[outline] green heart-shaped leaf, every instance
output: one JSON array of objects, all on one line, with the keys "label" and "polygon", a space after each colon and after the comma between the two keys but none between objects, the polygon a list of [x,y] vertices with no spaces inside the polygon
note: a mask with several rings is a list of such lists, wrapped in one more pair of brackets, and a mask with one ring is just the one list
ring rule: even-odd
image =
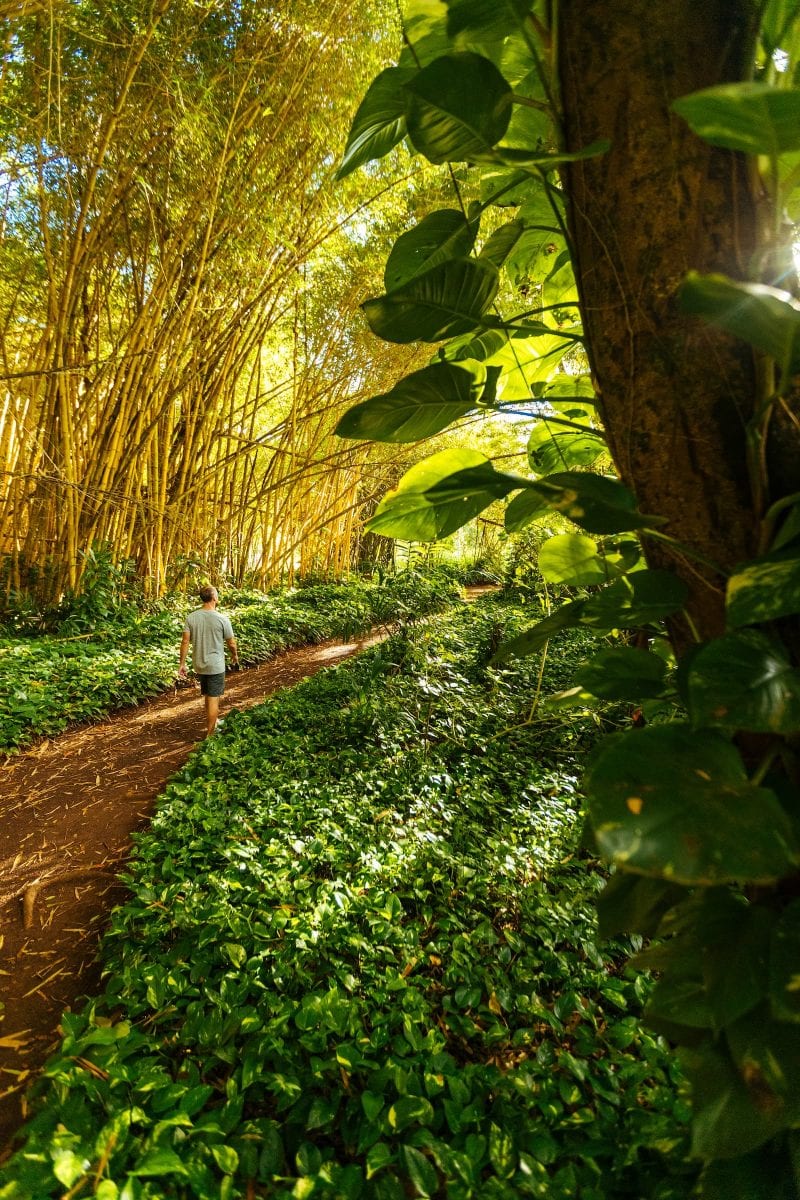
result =
[{"label": "green heart-shaped leaf", "polygon": [[696,134],[712,144],[752,155],[777,156],[787,151],[800,149],[800,90],[774,87],[759,82],[743,82],[714,86],[677,99],[671,107],[684,118]]},{"label": "green heart-shaped leaf", "polygon": [[443,55],[424,68],[405,85],[408,98],[407,123],[409,136],[415,149],[434,163],[471,160],[489,153],[506,132],[510,120],[512,96],[511,88],[492,62],[478,54],[466,52]]},{"label": "green heart-shaped leaf", "polygon": [[751,1092],[724,1045],[718,1046],[708,1041],[693,1049],[683,1048],[680,1052],[680,1061],[692,1087],[693,1118],[692,1129],[692,1153],[704,1159],[733,1158],[756,1148],[783,1128],[784,1118],[781,1111],[768,1103],[761,1106],[756,1086]]},{"label": "green heart-shaped leaf", "polygon": [[551,510],[547,504],[536,494],[529,489],[525,489],[511,499],[506,507],[504,520],[505,528],[508,532],[517,532],[531,523],[549,514]]},{"label": "green heart-shaped leaf", "polygon": [[569,533],[554,536],[543,543],[539,551],[538,565],[543,578],[549,582],[577,586],[606,583],[609,572],[594,540],[582,534]]},{"label": "green heart-shaped leaf", "polygon": [[406,97],[404,86],[416,73],[412,70],[395,67],[390,67],[381,72],[371,84],[355,115],[341,163],[336,174],[337,179],[343,178],[365,162],[384,156],[406,136]]},{"label": "green heart-shaped leaf", "polygon": [[736,628],[752,624],[757,624],[800,613],[800,558],[796,546],[777,555],[764,557],[749,563],[729,578],[727,589],[727,617],[729,625]]},{"label": "green heart-shaped leaf", "polygon": [[676,575],[664,570],[642,570],[620,579],[591,597],[585,603],[585,623],[599,630],[611,630],[617,628],[635,628],[656,622],[682,609],[688,597],[688,588]]},{"label": "green heart-shaped leaf", "polygon": [[418,275],[448,259],[468,256],[473,247],[479,223],[479,219],[469,220],[460,210],[443,209],[428,214],[413,228],[401,235],[395,243],[387,261],[384,274],[384,282],[387,292],[391,292]]},{"label": "green heart-shaped leaf", "polygon": [[480,397],[486,374],[486,369],[476,362],[471,370],[446,362],[440,362],[413,373],[398,382],[390,392],[372,398],[353,407],[340,420],[334,432],[342,437],[397,443],[413,442],[436,434],[474,408]]},{"label": "green heart-shaped leaf", "polygon": [[800,369],[800,306],[789,293],[760,284],[740,283],[718,274],[706,275],[690,272],[681,287],[680,300],[682,310],[687,314],[698,316],[749,343],[772,357],[783,373],[793,374]]},{"label": "green heart-shaped leaf", "polygon": [[472,332],[480,327],[483,315],[494,300],[499,284],[498,270],[485,260],[465,258],[448,260],[416,276],[407,283],[383,296],[368,300],[362,306],[372,331],[385,340],[403,344],[415,341],[433,342]]},{"label": "green heart-shaped leaf", "polygon": [[528,457],[531,470],[541,475],[577,466],[590,466],[608,448],[601,434],[566,430],[557,425],[548,423],[546,417],[535,425],[528,442]]},{"label": "green heart-shaped leaf", "polygon": [[623,484],[614,479],[586,472],[562,472],[547,476],[530,485],[555,511],[559,512],[590,533],[614,533],[644,528],[654,528],[664,523],[663,518],[638,513],[634,496]]},{"label": "green heart-shaped leaf", "polygon": [[526,480],[496,471],[489,460],[477,452],[468,450],[445,450],[413,466],[401,480],[397,488],[385,496],[367,526],[369,531],[386,536],[423,541],[445,537],[470,520],[495,500],[526,484]]},{"label": "green heart-shaped leaf", "polygon": [[636,702],[661,695],[664,689],[665,662],[655,654],[632,647],[624,646],[601,650],[591,661],[579,667],[575,674],[576,682],[585,690],[601,699]]},{"label": "green heart-shaped leaf", "polygon": [[612,735],[600,745],[585,779],[592,821],[600,851],[625,869],[679,883],[706,886],[730,882],[772,883],[793,869],[800,857],[797,833],[774,793],[750,783],[737,749],[725,738],[708,730],[694,731],[687,726],[674,724]]},{"label": "green heart-shaped leaf", "polygon": [[800,672],[793,668],[783,652],[772,640],[758,630],[743,630],[714,640],[700,648],[692,658],[689,666],[686,686],[690,715],[695,726],[716,726],[727,729],[766,733],[792,733],[800,729]]},{"label": "green heart-shaped leaf", "polygon": [[502,644],[492,659],[492,663],[500,663],[516,657],[525,657],[541,649],[554,634],[564,629],[580,627],[586,601],[574,601],[562,607],[528,630]]}]

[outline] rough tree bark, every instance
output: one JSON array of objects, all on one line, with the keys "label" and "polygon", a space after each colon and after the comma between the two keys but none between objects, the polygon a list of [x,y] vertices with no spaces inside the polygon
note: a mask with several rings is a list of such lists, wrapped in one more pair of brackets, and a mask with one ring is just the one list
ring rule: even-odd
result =
[{"label": "rough tree bark", "polygon": [[[680,314],[676,295],[686,270],[718,271],[740,280],[751,278],[766,218],[754,173],[742,156],[706,145],[669,108],[675,98],[708,86],[748,78],[754,59],[756,25],[753,0],[655,0],[562,0],[559,68],[566,148],[577,149],[603,137],[612,141],[608,155],[571,166],[566,177],[573,251],[591,363],[612,455],[621,477],[636,493],[641,509],[668,517],[665,531],[722,569],[718,573],[663,545],[650,544],[650,565],[672,565],[691,587],[689,610],[702,637],[721,634],[724,620],[724,573],[757,554],[759,521],[748,476],[744,433],[759,392],[759,367],[748,346]],[[676,628],[674,638],[681,644],[688,632]]]}]

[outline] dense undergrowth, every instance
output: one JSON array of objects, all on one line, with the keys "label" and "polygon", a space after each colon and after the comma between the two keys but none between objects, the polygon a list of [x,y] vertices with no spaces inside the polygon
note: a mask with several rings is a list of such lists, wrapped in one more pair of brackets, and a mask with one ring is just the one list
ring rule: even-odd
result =
[{"label": "dense undergrowth", "polygon": [[[588,719],[525,723],[540,666],[530,659],[498,672],[486,666],[493,647],[516,626],[515,610],[493,602],[419,627],[226,723],[224,735],[203,744],[168,787],[151,828],[137,843],[129,901],[117,910],[105,942],[106,992],[80,1015],[65,1015],[63,1048],[45,1069],[39,1111],[27,1128],[27,1143],[0,1174],[2,1200],[93,1194],[104,1200],[312,1196],[396,1200],[415,1195],[456,1199],[527,1196],[553,1200],[676,1200],[690,1191],[682,1165],[685,1113],[671,1057],[637,1020],[648,982],[622,966],[630,944],[599,945],[592,908],[600,877],[578,850],[577,764],[594,736]],[[545,669],[544,687],[551,691],[568,680],[584,645],[572,633]]]},{"label": "dense undergrowth", "polygon": [[[0,637],[0,752],[12,752],[30,743],[35,737],[56,734],[74,722],[98,720],[112,710],[157,694],[174,683],[183,613],[198,604],[197,598],[184,597],[144,616],[127,606],[109,610],[92,633],[63,636]],[[241,661],[247,665],[266,660],[281,650],[334,637],[350,638],[375,625],[437,610],[458,598],[458,583],[443,574],[404,572],[377,583],[354,580],[344,584],[321,585],[273,595],[232,591],[223,597],[224,604],[233,614]]]}]

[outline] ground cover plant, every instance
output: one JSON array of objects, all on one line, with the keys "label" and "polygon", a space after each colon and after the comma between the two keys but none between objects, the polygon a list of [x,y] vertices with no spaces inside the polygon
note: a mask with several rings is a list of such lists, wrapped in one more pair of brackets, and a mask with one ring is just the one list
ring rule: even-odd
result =
[{"label": "ground cover plant", "polygon": [[[586,717],[526,723],[542,666],[529,660],[496,670],[487,665],[495,646],[516,629],[520,613],[494,602],[417,628],[226,723],[226,733],[201,747],[168,787],[149,833],[140,837],[130,875],[131,899],[117,910],[105,944],[106,992],[82,1013],[64,1015],[64,1044],[43,1073],[43,1105],[28,1127],[26,1144],[0,1173],[2,1200],[95,1194],[103,1200],[185,1197],[320,1196],[392,1200],[413,1196],[677,1200],[688,1193],[681,1148],[686,1114],[666,1048],[637,1020],[648,983],[623,964],[631,943],[599,944],[592,909],[600,881],[578,851],[577,769],[594,731]],[[583,654],[582,631],[561,636],[558,670],[548,660],[541,680],[545,690],[558,688]]]},{"label": "ground cover plant", "polygon": [[[0,638],[0,752],[14,752],[39,736],[56,734],[74,722],[98,720],[114,709],[157,694],[174,683],[183,612],[199,603],[194,597],[184,597],[177,607],[100,625],[92,634],[63,637]],[[281,650],[334,637],[350,638],[376,625],[430,612],[454,601],[460,593],[456,584],[433,573],[408,572],[388,577],[380,584],[358,580],[269,595],[234,592],[224,599],[233,610],[241,661],[248,666],[268,659]]]},{"label": "ground cover plant", "polygon": [[[557,515],[573,524],[538,547],[538,568],[544,579],[571,586],[598,585],[593,595],[564,605],[503,653],[536,651],[554,630],[572,625],[630,632],[631,644],[603,650],[575,683],[595,695],[641,702],[678,697],[672,720],[625,730],[604,741],[583,781],[596,849],[617,870],[602,903],[620,930],[665,939],[649,962],[661,973],[645,1018],[673,1042],[693,1090],[692,1152],[705,1163],[697,1194],[705,1200],[796,1200],[800,1195],[800,623],[800,435],[797,265],[792,257],[800,191],[800,1],[732,0],[723,4],[614,0],[592,7],[575,0],[448,0],[441,4],[402,3],[404,41],[395,65],[382,69],[359,104],[338,170],[341,178],[401,145],[450,173],[449,200],[402,226],[387,260],[382,294],[364,292],[362,308],[372,331],[389,344],[429,344],[430,364],[354,405],[336,425],[341,437],[410,444],[486,408],[530,415],[526,471],[463,442],[410,465],[369,519],[367,532],[407,540],[441,540],[504,498],[506,530],[517,533]],[[678,667],[666,674],[663,629]]]}]

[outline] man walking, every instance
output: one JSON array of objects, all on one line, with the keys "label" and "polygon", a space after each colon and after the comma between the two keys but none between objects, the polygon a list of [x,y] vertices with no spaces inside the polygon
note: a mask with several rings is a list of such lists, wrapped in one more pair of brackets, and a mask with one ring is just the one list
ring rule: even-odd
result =
[{"label": "man walking", "polygon": [[211,736],[217,728],[220,698],[224,694],[225,676],[225,644],[229,648],[233,669],[239,670],[238,649],[229,617],[216,612],[219,599],[217,589],[207,585],[198,591],[202,607],[189,613],[186,619],[180,649],[179,675],[186,676],[186,659],[190,642],[192,646],[193,668],[200,681],[201,693],[204,697],[207,728],[207,736]]}]

